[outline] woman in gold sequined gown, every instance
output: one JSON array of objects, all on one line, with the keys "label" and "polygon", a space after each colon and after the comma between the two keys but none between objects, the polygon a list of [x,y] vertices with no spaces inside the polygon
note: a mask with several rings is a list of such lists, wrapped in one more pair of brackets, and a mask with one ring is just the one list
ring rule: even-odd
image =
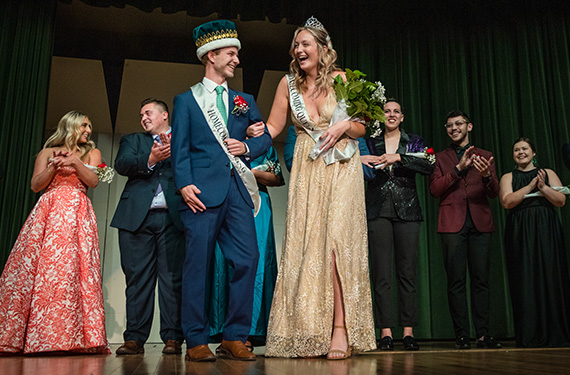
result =
[{"label": "woman in gold sequined gown", "polygon": [[[306,126],[322,132],[323,151],[333,147],[343,151],[352,140],[365,134],[364,124],[354,121],[339,121],[329,127],[332,114],[337,104],[332,86],[333,78],[340,73],[335,68],[336,55],[326,31],[320,24],[312,23],[296,30],[291,47],[291,75],[282,79],[277,89],[272,109],[267,125],[274,138],[285,128],[287,117],[291,112],[297,135],[290,184],[285,232],[282,255],[269,322],[265,356],[284,357],[309,357],[327,355],[327,359],[343,359],[351,356],[351,350],[362,351],[376,349],[368,267],[367,233],[365,213],[363,175],[358,149],[349,159],[326,165],[321,156],[314,160],[307,157],[317,142],[306,132]],[[300,99],[292,102],[294,94]]]}]

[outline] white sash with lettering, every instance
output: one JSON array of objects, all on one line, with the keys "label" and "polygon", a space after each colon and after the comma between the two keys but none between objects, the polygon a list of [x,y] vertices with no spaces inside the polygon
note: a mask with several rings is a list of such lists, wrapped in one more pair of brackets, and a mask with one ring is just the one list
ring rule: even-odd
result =
[{"label": "white sash with lettering", "polygon": [[[300,122],[304,129],[316,143],[309,155],[315,161],[321,154],[327,166],[339,161],[349,160],[355,153],[358,148],[358,143],[355,139],[350,139],[344,150],[340,150],[335,147],[333,147],[324,152],[320,151],[323,141],[319,139],[324,132],[323,130],[317,129],[312,124],[303,99],[301,94],[296,89],[293,76],[288,73],[287,78],[291,109],[294,117]],[[339,121],[348,120],[351,118],[346,114],[346,104],[343,100],[337,104],[328,127]]]},{"label": "white sash with lettering", "polygon": [[254,205],[254,217],[259,211],[261,201],[256,180],[252,172],[239,157],[233,156],[229,151],[227,145],[224,141],[229,138],[229,132],[214,101],[208,100],[209,96],[202,83],[198,83],[191,88],[194,97],[203,113],[207,123],[214,135],[216,139],[226,154],[232,164],[234,169],[238,174],[249,193]]}]

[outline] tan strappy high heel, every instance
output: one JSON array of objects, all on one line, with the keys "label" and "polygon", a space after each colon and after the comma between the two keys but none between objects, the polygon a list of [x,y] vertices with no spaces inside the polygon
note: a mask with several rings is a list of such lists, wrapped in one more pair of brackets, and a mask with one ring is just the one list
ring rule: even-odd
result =
[{"label": "tan strappy high heel", "polygon": [[[350,358],[351,354],[351,348],[349,344],[348,347],[346,351],[343,351],[339,349],[330,349],[327,355],[327,360],[342,360]],[[343,329],[346,331],[346,327],[345,326],[341,326],[335,325],[332,330],[337,329]],[[336,357],[330,357],[331,352],[332,353],[338,353],[342,354],[342,356]],[[347,338],[348,340],[348,334],[346,333]]]}]

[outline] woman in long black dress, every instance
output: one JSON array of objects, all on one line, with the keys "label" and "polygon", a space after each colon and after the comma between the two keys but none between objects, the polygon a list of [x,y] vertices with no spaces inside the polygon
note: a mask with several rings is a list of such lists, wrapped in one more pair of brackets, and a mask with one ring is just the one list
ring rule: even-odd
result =
[{"label": "woman in long black dress", "polygon": [[[529,138],[520,138],[513,145],[513,155],[517,168],[513,171],[504,175],[500,182],[500,195],[501,203],[508,211],[504,240],[514,319],[517,347],[549,347],[570,346],[570,283],[562,227],[554,207],[562,207],[565,203],[565,195],[551,187],[562,186],[560,179],[553,170],[538,168],[535,164],[536,147]],[[528,198],[527,194],[537,194]]]}]

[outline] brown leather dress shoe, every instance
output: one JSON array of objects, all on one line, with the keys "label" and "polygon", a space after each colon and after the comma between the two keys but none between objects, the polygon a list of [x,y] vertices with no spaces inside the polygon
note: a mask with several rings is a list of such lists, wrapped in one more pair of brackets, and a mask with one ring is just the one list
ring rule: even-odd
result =
[{"label": "brown leather dress shoe", "polygon": [[[249,340],[245,342],[245,344],[246,348],[251,352],[255,351],[254,350],[254,347],[250,341]],[[221,348],[221,343],[215,350],[215,354],[218,356],[219,356]]]},{"label": "brown leather dress shoe", "polygon": [[198,345],[191,348],[187,349],[187,353],[184,360],[189,361],[200,362],[215,361],[216,358],[209,348],[207,344],[201,344],[203,345]]},{"label": "brown leather dress shoe", "polygon": [[222,340],[218,356],[221,358],[236,360],[247,361],[251,361],[256,359],[256,355],[249,351],[244,342],[238,340],[236,341],[232,341]]},{"label": "brown leather dress shoe", "polygon": [[162,351],[163,354],[181,354],[182,350],[181,349],[181,343],[175,340],[168,340],[165,345],[165,346]]},{"label": "brown leather dress shoe", "polygon": [[139,345],[136,341],[132,340],[128,340],[130,341],[127,341],[121,346],[116,350],[116,354],[119,355],[133,355],[137,354],[144,353],[144,347]]}]

